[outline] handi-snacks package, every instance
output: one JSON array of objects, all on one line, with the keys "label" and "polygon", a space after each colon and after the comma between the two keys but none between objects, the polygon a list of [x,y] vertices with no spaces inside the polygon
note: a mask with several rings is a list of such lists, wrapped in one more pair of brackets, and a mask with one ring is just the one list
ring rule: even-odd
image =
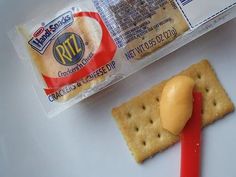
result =
[{"label": "handi-snacks package", "polygon": [[[43,13],[37,17],[32,17],[31,21],[17,25],[9,34],[11,39],[18,54],[22,59],[28,68],[29,72],[33,72],[33,85],[44,108],[49,116],[53,116],[65,109],[91,95],[109,86],[168,54],[225,22],[235,17],[236,13],[235,5],[236,0],[226,0],[223,2],[219,2],[199,0],[120,0],[70,0],[60,6],[48,6],[48,13]],[[200,8],[204,5],[205,8]]]}]

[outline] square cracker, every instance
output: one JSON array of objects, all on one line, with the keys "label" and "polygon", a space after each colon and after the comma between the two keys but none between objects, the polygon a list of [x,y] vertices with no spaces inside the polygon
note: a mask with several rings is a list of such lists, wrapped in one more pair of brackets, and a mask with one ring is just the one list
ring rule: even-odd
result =
[{"label": "square cracker", "polygon": [[[112,110],[112,114],[116,121],[136,161],[140,163],[157,153],[167,148],[178,141],[179,137],[172,134],[162,128],[160,122],[159,102],[162,91],[166,81],[164,81],[154,86],[140,95],[133,98],[131,100]],[[202,121],[203,127],[221,118],[228,113],[232,112],[234,110],[234,106],[224,89],[217,78],[211,66],[207,60],[202,60],[202,61],[191,66],[177,75],[185,75],[194,79],[196,83],[195,90],[200,91],[203,95]]]}]

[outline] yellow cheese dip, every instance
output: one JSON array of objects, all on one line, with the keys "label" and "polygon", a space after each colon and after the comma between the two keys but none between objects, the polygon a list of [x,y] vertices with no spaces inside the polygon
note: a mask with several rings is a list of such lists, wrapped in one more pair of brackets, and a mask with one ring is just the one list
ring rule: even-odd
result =
[{"label": "yellow cheese dip", "polygon": [[193,79],[189,77],[185,76],[176,76],[167,82],[163,89],[160,102],[160,109],[161,123],[163,128],[176,135],[180,133],[191,116],[192,114],[193,105],[193,101],[192,92],[195,84]]}]

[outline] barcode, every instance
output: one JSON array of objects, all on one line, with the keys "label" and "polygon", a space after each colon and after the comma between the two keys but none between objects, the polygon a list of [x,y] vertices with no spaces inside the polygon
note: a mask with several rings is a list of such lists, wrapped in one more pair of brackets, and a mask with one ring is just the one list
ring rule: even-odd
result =
[{"label": "barcode", "polygon": [[194,0],[180,0],[181,4],[184,6],[191,2],[192,1]]}]

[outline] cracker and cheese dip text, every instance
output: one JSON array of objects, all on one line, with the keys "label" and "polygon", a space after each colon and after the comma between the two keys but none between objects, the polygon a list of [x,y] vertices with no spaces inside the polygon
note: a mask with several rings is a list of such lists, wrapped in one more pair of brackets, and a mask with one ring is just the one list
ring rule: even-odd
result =
[{"label": "cracker and cheese dip text", "polygon": [[176,135],[178,135],[182,130],[192,114],[193,105],[193,101],[192,92],[195,84],[193,79],[189,77],[185,76],[176,76],[167,82],[163,90],[160,102],[160,114],[162,126],[163,128]]}]

